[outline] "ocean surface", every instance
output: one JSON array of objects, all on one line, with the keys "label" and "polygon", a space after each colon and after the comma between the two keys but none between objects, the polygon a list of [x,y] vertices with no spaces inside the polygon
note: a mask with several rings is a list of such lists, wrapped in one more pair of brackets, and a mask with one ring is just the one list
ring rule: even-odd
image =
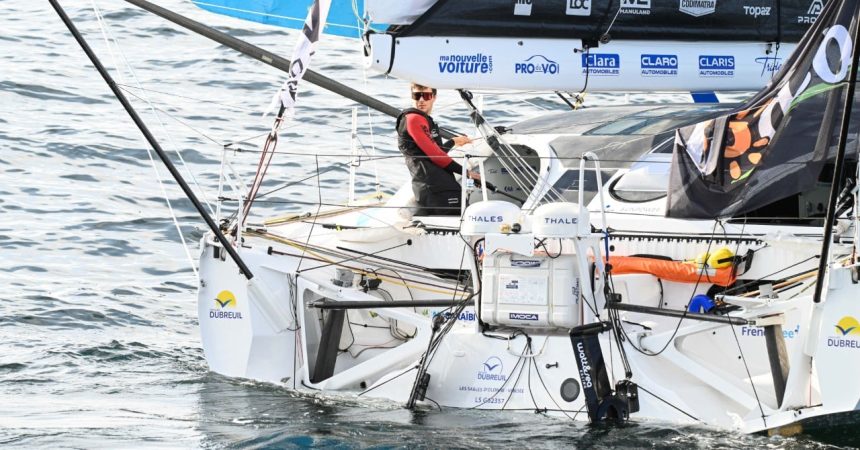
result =
[{"label": "ocean surface", "polygon": [[[652,423],[594,427],[533,414],[449,410],[408,412],[400,404],[298,394],[279,387],[223,377],[209,372],[201,350],[196,317],[196,279],[193,263],[205,225],[159,162],[153,163],[146,142],[46,1],[3,0],[0,10],[0,350],[0,448],[52,448],[518,448],[837,448],[811,437],[774,438]],[[213,203],[217,197],[221,156],[227,144],[229,159],[245,182],[251,181],[263,136],[271,126],[272,116],[261,117],[285,75],[118,0],[63,1],[70,15],[200,196]],[[254,207],[258,217],[308,210],[308,202],[342,203],[345,199],[352,103],[303,82],[295,119],[288,124],[263,190],[271,190],[305,179],[270,195]],[[375,163],[364,159],[356,183],[359,196],[373,192],[377,181],[390,194],[408,178],[393,141],[393,119],[359,109],[361,154],[384,156]],[[407,106],[408,84],[362,71],[358,43],[332,37],[324,42],[314,60],[314,69],[399,107]],[[288,57],[297,34],[215,16],[183,0],[165,0],[158,3]],[[492,121],[502,125],[564,106],[553,96],[523,94],[486,97],[485,108]],[[436,117],[451,128],[467,129],[467,113],[454,92],[440,92]],[[589,95],[587,105],[645,101],[653,97]],[[316,168],[326,172],[317,186]]]}]

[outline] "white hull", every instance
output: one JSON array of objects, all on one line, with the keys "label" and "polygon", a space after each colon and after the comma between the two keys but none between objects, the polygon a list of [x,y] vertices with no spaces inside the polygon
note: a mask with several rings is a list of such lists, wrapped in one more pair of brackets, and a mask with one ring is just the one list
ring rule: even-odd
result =
[{"label": "white hull", "polygon": [[[628,338],[646,351],[661,352],[658,356],[647,356],[626,347],[633,380],[639,387],[640,410],[630,416],[634,420],[654,420],[728,428],[748,432],[779,428],[816,416],[858,410],[860,390],[853,376],[860,371],[860,339],[838,333],[836,325],[860,316],[860,285],[852,283],[850,268],[837,267],[830,270],[823,303],[812,303],[811,279],[781,293],[778,299],[750,298],[734,300],[743,308],[730,316],[755,320],[781,314],[789,368],[783,402],[778,402],[762,328],[689,320],[622,312]],[[323,298],[341,302],[384,299],[378,292],[334,286],[335,266],[309,270],[329,258],[316,249],[303,253],[285,238],[305,243],[311,224],[296,223],[270,227],[266,235],[246,234],[241,254],[257,276],[248,284],[231,262],[214,256],[215,247],[209,239],[203,241],[199,303],[201,332],[207,361],[215,373],[280,384],[290,388],[329,391],[406,402],[412,391],[418,364],[430,341],[433,309],[393,308],[349,311],[339,342],[333,375],[321,380],[313,380],[323,334],[320,310],[307,305]],[[502,339],[482,336],[474,309],[468,307],[441,343],[426,370],[431,376],[425,397],[444,407],[541,411],[588,421],[583,394],[566,402],[559,389],[567,379],[579,380],[575,353],[566,330],[525,329],[525,333]],[[459,269],[465,246],[458,234],[421,234],[409,226],[322,232],[320,222],[310,243],[333,249],[338,247],[370,253],[412,240],[413,244],[380,254],[396,261]],[[747,226],[747,234],[759,239],[737,243],[740,255],[748,248],[761,248],[748,274],[751,280],[791,261],[800,261],[818,252],[820,238],[798,236],[815,230],[794,227],[775,238],[766,236],[767,226]],[[693,294],[706,292],[710,284],[662,282],[662,295],[652,275],[614,276],[615,288],[627,303],[682,310]],[[662,239],[619,238],[613,242],[616,253],[654,253],[655,244],[666,254],[689,257],[707,248],[707,242],[682,236],[710,232],[713,223],[689,222],[672,233],[662,233]],[[433,286],[418,285],[408,290],[398,282],[418,275],[382,270],[370,257],[343,264],[377,271],[390,298],[415,300],[447,298],[452,282],[437,277]],[[625,377],[618,351],[606,332],[599,336],[612,384]],[[341,225],[361,217],[392,213],[383,209],[355,212],[336,218]],[[666,218],[636,218],[640,229],[665,227]],[[214,300],[225,290],[235,295],[234,308],[221,306]],[[415,336],[405,340],[393,339],[389,320],[396,320],[400,334]],[[627,216],[609,217],[610,222],[623,230]],[[798,272],[815,267],[815,259],[792,269]],[[582,323],[593,321],[595,316],[582,308]],[[511,329],[487,333],[496,336],[511,336]],[[457,218],[441,218],[456,227]]]}]

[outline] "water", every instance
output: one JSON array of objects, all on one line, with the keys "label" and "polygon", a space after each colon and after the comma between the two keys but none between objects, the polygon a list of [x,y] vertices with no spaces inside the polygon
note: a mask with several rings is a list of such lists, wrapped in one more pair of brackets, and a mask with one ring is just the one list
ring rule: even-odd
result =
[{"label": "water", "polygon": [[[596,428],[526,413],[495,413],[453,410],[408,412],[398,404],[358,402],[345,398],[300,395],[273,386],[229,379],[207,372],[196,325],[196,280],[156,180],[168,178],[159,163],[156,176],[143,139],[47,3],[6,0],[0,13],[0,285],[0,445],[5,447],[78,448],[134,446],[179,448],[354,447],[395,448],[429,447],[632,448],[826,448],[810,438],[770,438],[654,424]],[[122,65],[124,55],[145,90],[138,89],[130,71],[113,72],[131,95],[148,95],[162,112],[157,118],[140,99],[134,102],[165,148],[179,150],[209,200],[216,196],[220,156],[224,143],[249,139],[246,149],[257,149],[272,119],[259,117],[284,75],[118,1],[98,1],[111,33],[120,39],[120,47],[107,48],[89,1],[64,1],[69,13],[107,66]],[[351,104],[304,83],[297,114],[305,120],[293,122],[279,150],[296,154],[279,155],[269,173],[267,189],[313,175],[317,163],[323,169],[344,161],[344,156],[312,157],[308,153],[346,154]],[[316,59],[318,70],[397,106],[404,106],[406,83],[370,75],[366,83],[354,45],[336,38],[323,46]],[[362,166],[358,184],[359,193],[373,192],[376,172],[388,193],[408,178],[392,142],[393,120],[373,114],[374,137],[370,138],[366,114],[362,113],[362,144],[392,158]],[[343,202],[346,169],[329,171],[319,188],[313,179],[274,194],[256,209],[261,216],[307,208],[283,203],[289,200]],[[172,0],[160,4],[212,24],[263,47],[288,55],[296,34],[209,15],[184,1]],[[487,101],[488,113],[501,124],[560,105],[551,97],[522,95]],[[173,183],[164,184],[192,254],[203,231],[201,221]],[[441,92],[436,114],[445,125],[465,129],[466,115],[453,92]],[[258,155],[250,152],[235,155],[236,169],[249,179]],[[591,96],[589,103],[623,102],[627,99],[610,96]]]}]

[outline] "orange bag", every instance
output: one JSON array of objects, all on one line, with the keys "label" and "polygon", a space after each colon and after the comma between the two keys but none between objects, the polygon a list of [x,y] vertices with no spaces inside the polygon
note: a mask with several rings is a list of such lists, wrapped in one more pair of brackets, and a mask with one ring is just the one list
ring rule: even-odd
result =
[{"label": "orange bag", "polygon": [[693,263],[644,257],[610,256],[609,263],[612,267],[612,274],[616,275],[633,274],[650,274],[664,280],[687,283],[711,283],[721,286],[730,286],[735,280],[734,266],[717,269],[702,268]]}]

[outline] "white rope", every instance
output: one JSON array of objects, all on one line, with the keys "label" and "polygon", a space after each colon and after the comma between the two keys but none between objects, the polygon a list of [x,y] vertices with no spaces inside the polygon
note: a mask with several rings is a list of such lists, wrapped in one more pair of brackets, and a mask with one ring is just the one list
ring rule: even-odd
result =
[{"label": "white rope", "polygon": [[[366,109],[367,121],[369,129],[371,153],[368,155],[374,158],[372,164],[375,182],[375,193],[379,194],[381,190],[377,160],[376,159],[377,151],[375,145],[375,137],[372,113],[369,105]],[[352,6],[353,12],[356,18],[357,26],[363,36],[368,24],[361,17],[358,7],[357,0],[352,0]],[[368,84],[367,67],[362,65],[362,79],[365,92],[368,90]]]},{"label": "white rope", "polygon": [[[146,149],[163,197],[165,201],[170,215],[179,237],[185,253],[195,277],[199,279],[199,276],[194,259],[191,254],[189,247],[185,239],[179,222],[171,203],[156,163],[152,153],[152,149],[147,144]],[[136,84],[140,86],[139,80],[118,44],[118,40],[113,35],[105,22],[97,5],[96,0],[92,0],[93,9],[98,23],[104,37],[110,49],[110,41],[114,42],[121,57]],[[166,132],[164,125],[151,102],[146,100],[152,112],[158,120],[163,130]],[[190,172],[184,160],[179,152],[176,148],[171,139],[171,143],[174,148],[187,172]],[[111,52],[113,62],[117,73],[121,72],[115,61]],[[206,205],[213,211],[207,200]],[[196,185],[200,188],[199,184]]]}]

